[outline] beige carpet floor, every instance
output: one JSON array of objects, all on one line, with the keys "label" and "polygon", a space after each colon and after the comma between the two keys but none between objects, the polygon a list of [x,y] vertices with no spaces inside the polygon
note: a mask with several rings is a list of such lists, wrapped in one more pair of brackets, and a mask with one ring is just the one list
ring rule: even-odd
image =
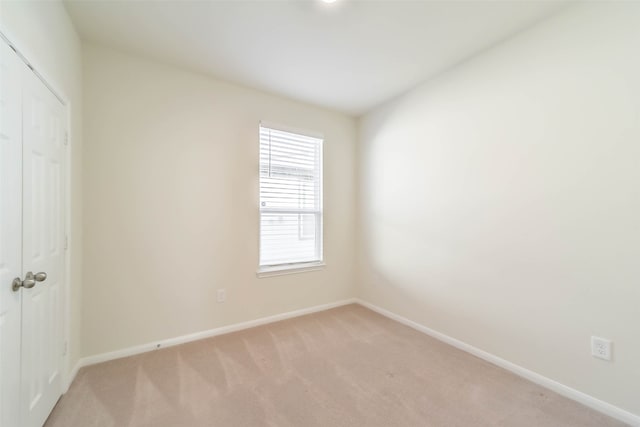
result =
[{"label": "beige carpet floor", "polygon": [[47,422],[46,427],[137,426],[368,426],[619,426],[623,424],[470,355],[357,305],[351,305],[264,326],[91,366],[81,370],[67,394],[62,397]]}]

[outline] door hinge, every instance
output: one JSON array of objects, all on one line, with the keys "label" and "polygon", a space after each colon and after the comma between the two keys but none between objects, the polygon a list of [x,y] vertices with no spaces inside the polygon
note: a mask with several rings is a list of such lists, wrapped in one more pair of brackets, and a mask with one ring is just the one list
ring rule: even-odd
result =
[{"label": "door hinge", "polygon": [[66,146],[68,145],[69,137],[68,131],[65,131],[64,138],[64,145]]},{"label": "door hinge", "polygon": [[63,351],[62,355],[64,356],[67,355],[68,349],[68,341],[65,341],[63,345]]},{"label": "door hinge", "polygon": [[64,240],[64,244],[63,246],[64,250],[68,250],[68,236],[65,235]]}]

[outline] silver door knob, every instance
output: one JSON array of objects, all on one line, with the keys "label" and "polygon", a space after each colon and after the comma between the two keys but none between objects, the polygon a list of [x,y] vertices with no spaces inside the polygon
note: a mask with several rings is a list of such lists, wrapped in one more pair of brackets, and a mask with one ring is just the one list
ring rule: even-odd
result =
[{"label": "silver door knob", "polygon": [[[36,282],[42,282],[46,280],[47,276],[48,275],[44,272],[39,272],[35,274],[33,278],[34,278]],[[30,274],[31,272],[27,273]]]},{"label": "silver door knob", "polygon": [[24,281],[19,278],[15,278],[12,283],[12,291],[16,292],[22,287],[29,289],[34,287],[37,282],[42,282],[46,280],[47,276],[46,272],[40,272],[35,274],[32,272],[28,272],[26,275]]}]

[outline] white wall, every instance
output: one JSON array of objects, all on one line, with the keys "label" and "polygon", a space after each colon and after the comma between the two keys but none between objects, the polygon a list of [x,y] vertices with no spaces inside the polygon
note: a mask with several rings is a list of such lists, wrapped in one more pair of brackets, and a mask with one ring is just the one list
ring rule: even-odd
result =
[{"label": "white wall", "polygon": [[[89,44],[84,46],[85,156],[84,171],[85,243],[83,352],[86,356],[348,298],[354,297],[354,189],[355,121],[349,117],[224,82],[169,66]],[[258,279],[258,124],[261,120],[324,133],[325,270],[298,274]],[[226,288],[226,304],[216,303],[216,289]]]},{"label": "white wall", "polygon": [[70,119],[71,171],[71,192],[70,196],[71,212],[70,246],[71,260],[70,266],[71,308],[71,318],[69,370],[75,365],[81,354],[80,332],[81,328],[81,312],[82,220],[82,75],[81,44],[73,26],[61,2],[57,1],[44,2],[26,1],[0,1],[0,29],[16,46],[48,81],[68,102]]},{"label": "white wall", "polygon": [[[486,52],[368,114],[361,120],[359,214],[362,224],[359,241],[359,294],[363,299],[636,414],[640,411],[640,3],[611,2],[572,6],[563,13]],[[590,356],[591,334],[614,340],[614,361],[609,363]]]}]

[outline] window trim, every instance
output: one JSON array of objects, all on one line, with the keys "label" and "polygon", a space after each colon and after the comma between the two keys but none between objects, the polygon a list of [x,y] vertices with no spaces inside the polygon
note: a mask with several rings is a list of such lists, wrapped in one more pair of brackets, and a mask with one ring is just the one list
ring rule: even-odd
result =
[{"label": "window trim", "polygon": [[256,273],[257,277],[261,278],[292,274],[293,274],[323,270],[326,266],[325,261],[319,261],[315,262],[303,262],[259,267]]},{"label": "window trim", "polygon": [[[260,265],[260,256],[262,243],[261,222],[261,214],[271,209],[262,209],[260,205],[260,174],[258,177],[258,267],[256,274],[258,278],[277,276],[322,270],[326,266],[324,254],[324,136],[322,133],[286,126],[265,121],[258,122],[258,141],[260,144],[260,128],[264,127],[285,132],[293,133],[319,139],[321,140],[320,146],[319,173],[319,192],[320,196],[319,205],[317,210],[311,210],[307,213],[318,215],[319,221],[316,221],[316,226],[320,229],[316,243],[319,256],[319,260],[286,263],[271,265]],[[296,213],[305,213],[305,212],[296,210]],[[280,211],[275,208],[274,211]]]}]

